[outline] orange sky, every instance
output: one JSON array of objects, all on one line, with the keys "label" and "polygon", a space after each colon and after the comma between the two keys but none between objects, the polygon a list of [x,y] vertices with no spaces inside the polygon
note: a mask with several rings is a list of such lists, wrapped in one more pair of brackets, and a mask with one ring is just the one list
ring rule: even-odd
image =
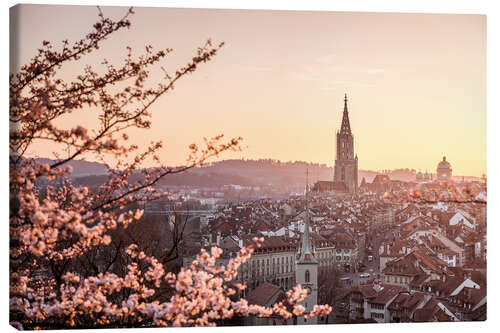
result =
[{"label": "orange sky", "polygon": [[[221,158],[273,158],[285,161],[296,160],[333,164],[334,133],[340,127],[344,93],[348,93],[351,127],[355,136],[355,150],[358,155],[360,169],[378,170],[405,167],[433,171],[444,154],[451,163],[455,174],[479,176],[486,171],[486,18],[482,15],[404,14],[176,9],[158,8],[136,8],[131,29],[116,34],[103,44],[102,50],[75,67],[65,67],[65,75],[75,74],[86,63],[92,64],[103,58],[119,61],[126,52],[125,47],[129,44],[138,54],[147,43],[157,47],[173,47],[175,52],[164,65],[173,72],[178,64],[183,64],[208,37],[227,43],[217,57],[178,84],[173,92],[161,99],[153,109],[153,125],[151,131],[133,131],[132,136],[143,148],[152,140],[163,140],[166,147],[161,155],[170,165],[185,161],[188,144],[201,141],[202,136],[214,136],[223,132],[227,137],[242,136],[247,147],[242,154],[222,154]],[[19,58],[22,63],[29,59],[42,40],[75,40],[85,34],[96,19],[96,7],[24,5],[21,10]],[[52,147],[43,143],[34,146],[30,153],[49,157]],[[82,113],[73,115],[71,121],[93,126],[88,114]],[[125,8],[103,8],[104,13],[114,17],[122,16]]]}]

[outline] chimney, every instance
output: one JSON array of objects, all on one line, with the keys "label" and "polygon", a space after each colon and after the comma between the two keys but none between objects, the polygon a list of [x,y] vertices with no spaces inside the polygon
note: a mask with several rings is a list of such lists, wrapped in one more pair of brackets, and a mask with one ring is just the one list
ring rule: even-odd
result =
[{"label": "chimney", "polygon": [[216,245],[219,246],[220,246],[221,239],[221,235],[219,231],[217,234]]}]

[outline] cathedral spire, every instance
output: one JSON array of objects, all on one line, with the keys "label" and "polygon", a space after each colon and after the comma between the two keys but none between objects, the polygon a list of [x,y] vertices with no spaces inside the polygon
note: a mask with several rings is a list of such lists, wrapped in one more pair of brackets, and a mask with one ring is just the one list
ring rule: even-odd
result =
[{"label": "cathedral spire", "polygon": [[342,122],[341,127],[341,131],[340,129],[341,134],[351,134],[351,131],[349,119],[347,101],[348,101],[347,96],[347,94],[345,94],[344,101],[344,108]]},{"label": "cathedral spire", "polygon": [[308,168],[306,174],[306,178],[305,201],[305,212],[306,214],[305,219],[305,223],[304,232],[302,236],[302,241],[297,254],[297,263],[315,263],[317,262],[315,258],[315,252],[311,245],[309,231],[309,219],[308,196],[309,189],[308,180]]}]

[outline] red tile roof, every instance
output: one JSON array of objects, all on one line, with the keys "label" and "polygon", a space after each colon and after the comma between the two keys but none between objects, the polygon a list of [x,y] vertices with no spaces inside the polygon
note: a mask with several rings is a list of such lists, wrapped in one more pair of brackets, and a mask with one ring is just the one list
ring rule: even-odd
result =
[{"label": "red tile roof", "polygon": [[389,300],[401,292],[406,291],[405,287],[387,284],[379,283],[382,288],[377,291],[374,286],[375,282],[374,284],[361,285],[358,287],[358,291],[361,292],[364,297],[367,298],[370,303],[383,304],[385,305]]},{"label": "red tile roof", "polygon": [[280,293],[284,293],[282,289],[278,286],[267,282],[262,282],[258,287],[253,290],[248,294],[247,299],[248,303],[263,306],[269,306],[273,304],[268,304],[272,299],[275,296]]}]

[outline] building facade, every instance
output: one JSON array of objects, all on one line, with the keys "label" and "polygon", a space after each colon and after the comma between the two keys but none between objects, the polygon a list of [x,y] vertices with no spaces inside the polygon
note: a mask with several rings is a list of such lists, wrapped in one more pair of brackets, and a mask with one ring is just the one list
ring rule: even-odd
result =
[{"label": "building facade", "polygon": [[357,194],[358,186],[358,158],[354,153],[354,139],[351,131],[348,112],[347,101],[347,97],[345,94],[344,103],[344,109],[340,131],[337,131],[336,136],[336,155],[334,171],[334,182],[343,182],[346,186],[350,194]]}]

